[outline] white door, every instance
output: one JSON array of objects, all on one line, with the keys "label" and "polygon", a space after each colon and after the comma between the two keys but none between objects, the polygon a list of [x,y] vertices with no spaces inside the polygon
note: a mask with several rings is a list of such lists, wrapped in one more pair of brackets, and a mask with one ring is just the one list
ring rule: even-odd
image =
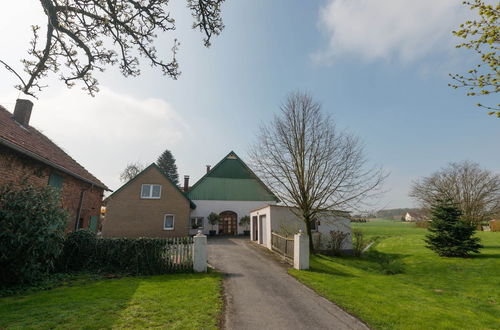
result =
[{"label": "white door", "polygon": [[265,230],[266,215],[262,215],[259,217],[259,221],[258,238],[258,242],[259,244],[263,244],[265,240],[266,235]]}]

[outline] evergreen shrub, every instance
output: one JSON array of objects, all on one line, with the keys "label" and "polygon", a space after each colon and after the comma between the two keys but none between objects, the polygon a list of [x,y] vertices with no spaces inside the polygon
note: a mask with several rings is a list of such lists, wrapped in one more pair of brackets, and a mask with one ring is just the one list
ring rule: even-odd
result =
[{"label": "evergreen shrub", "polygon": [[67,214],[62,208],[58,191],[49,186],[37,187],[27,184],[16,186],[9,184],[0,188],[0,286],[6,286],[14,284],[31,283],[46,278],[53,269],[56,260],[63,249],[64,233],[67,223]]},{"label": "evergreen shrub", "polygon": [[481,248],[480,239],[472,236],[475,234],[475,226],[465,219],[461,219],[462,213],[458,207],[450,200],[439,201],[431,208],[431,223],[428,229],[429,233],[426,237],[425,241],[428,248],[436,252],[439,256],[450,257],[465,257],[469,256],[471,252],[479,253],[479,248]]}]

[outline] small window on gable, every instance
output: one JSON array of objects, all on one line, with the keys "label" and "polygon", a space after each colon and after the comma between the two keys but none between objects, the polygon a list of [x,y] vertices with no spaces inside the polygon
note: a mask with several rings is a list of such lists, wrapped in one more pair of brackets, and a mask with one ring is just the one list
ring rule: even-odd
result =
[{"label": "small window on gable", "polygon": [[170,214],[166,214],[164,217],[164,225],[163,229],[166,230],[173,230],[174,228],[175,215]]},{"label": "small window on gable", "polygon": [[311,225],[310,223],[311,229],[313,231],[317,231],[318,229],[318,222],[315,220],[311,221]]},{"label": "small window on gable", "polygon": [[51,173],[51,174],[49,177],[48,185],[58,189],[62,189],[63,181],[63,177],[60,175],[56,173]]},{"label": "small window on gable", "polygon": [[161,196],[161,185],[157,184],[143,184],[141,187],[141,198],[146,199],[159,199]]}]

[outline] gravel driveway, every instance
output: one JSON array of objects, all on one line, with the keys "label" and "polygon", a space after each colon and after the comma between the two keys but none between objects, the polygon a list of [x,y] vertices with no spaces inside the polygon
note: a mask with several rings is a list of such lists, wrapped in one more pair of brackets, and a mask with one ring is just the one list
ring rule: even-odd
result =
[{"label": "gravel driveway", "polygon": [[280,263],[276,257],[267,250],[250,242],[247,238],[232,238],[209,238],[208,243],[210,265],[226,274],[224,281],[224,290],[226,297],[226,311],[223,322],[226,329],[368,329],[364,324],[335,305],[317,294],[287,274],[286,266]]}]

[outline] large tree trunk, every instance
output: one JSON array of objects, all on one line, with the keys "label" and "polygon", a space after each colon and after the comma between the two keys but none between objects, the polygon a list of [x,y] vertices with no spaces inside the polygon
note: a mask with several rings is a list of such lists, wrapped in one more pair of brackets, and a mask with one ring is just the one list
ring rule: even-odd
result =
[{"label": "large tree trunk", "polygon": [[315,253],[313,241],[312,236],[311,227],[311,223],[310,219],[305,219],[306,231],[309,238],[309,242],[310,254],[314,254]]}]

